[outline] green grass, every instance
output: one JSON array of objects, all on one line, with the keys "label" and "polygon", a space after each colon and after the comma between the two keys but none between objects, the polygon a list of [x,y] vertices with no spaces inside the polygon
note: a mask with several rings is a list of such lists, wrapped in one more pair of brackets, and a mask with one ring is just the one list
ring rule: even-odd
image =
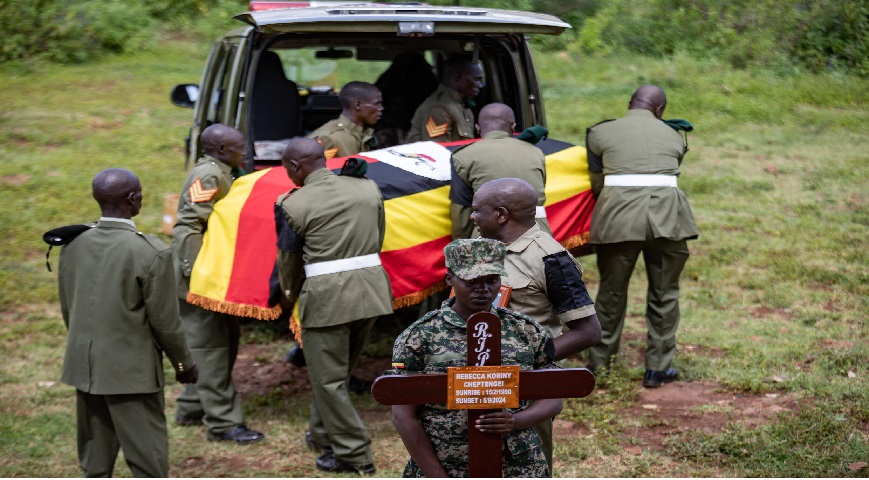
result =
[{"label": "green grass", "polygon": [[[851,471],[847,465],[869,459],[869,348],[867,322],[869,315],[869,188],[869,136],[869,81],[839,75],[785,76],[762,70],[733,70],[721,63],[678,56],[672,59],[583,57],[573,53],[537,54],[552,137],[583,145],[586,127],[624,114],[630,93],[641,83],[658,83],[668,92],[667,118],[685,118],[695,125],[680,181],[690,200],[702,232],[690,245],[691,253],[682,281],[682,319],[676,363],[687,382],[714,382],[729,391],[744,394],[788,394],[797,399],[797,408],[760,427],[747,427],[735,421],[716,432],[684,432],[669,439],[664,450],[625,454],[626,446],[640,443],[634,432],[655,426],[651,419],[625,415],[625,409],[636,405],[642,368],[645,273],[641,261],[632,280],[622,359],[591,398],[567,401],[562,418],[577,422],[585,434],[556,444],[557,474],[564,476],[714,476],[763,477],[866,476],[869,470]],[[77,476],[73,389],[58,383],[65,339],[57,304],[56,273],[46,272],[42,232],[59,225],[95,220],[100,214],[89,193],[91,178],[101,168],[128,167],[140,175],[146,196],[144,209],[136,221],[141,230],[154,232],[160,227],[164,194],[176,193],[184,179],[183,145],[192,112],[170,105],[167,94],[174,84],[198,81],[208,46],[178,39],[161,43],[161,50],[73,66],[0,64],[0,223],[0,339],[4,361],[0,371],[0,476]],[[187,476],[316,476],[302,442],[309,394],[285,396],[275,392],[246,401],[247,422],[268,432],[268,443],[249,449],[205,442],[202,430],[169,426],[172,474]],[[373,435],[375,458],[382,476],[399,476],[406,455],[383,407],[364,397],[354,397]],[[267,346],[258,362],[281,357],[290,344],[272,332],[254,328],[243,341]],[[581,258],[592,294],[596,292],[598,276],[593,256]],[[180,386],[172,382],[165,393],[170,417]],[[392,340],[380,338],[367,352],[382,355]],[[130,475],[120,459],[115,474]],[[713,412],[727,408],[711,406],[700,411]]]}]

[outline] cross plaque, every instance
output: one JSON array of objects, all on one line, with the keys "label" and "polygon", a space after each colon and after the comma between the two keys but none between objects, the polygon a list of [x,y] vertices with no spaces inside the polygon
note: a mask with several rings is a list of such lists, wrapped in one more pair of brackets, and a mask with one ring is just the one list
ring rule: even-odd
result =
[{"label": "cross plaque", "polygon": [[[377,402],[387,405],[447,404],[451,400],[455,403],[458,391],[449,388],[451,374],[456,379],[456,373],[445,374],[385,375],[377,378],[372,387],[372,394]],[[529,370],[519,372],[518,399],[523,400],[537,400],[555,398],[578,398],[588,396],[595,388],[595,379],[591,372],[583,368],[571,369]],[[467,321],[467,365],[478,367],[495,367],[501,365],[501,326],[499,317],[487,311],[473,314]],[[502,477],[501,435],[480,432],[473,426],[480,415],[497,411],[500,409],[481,409],[472,404],[464,408],[468,408],[469,477]],[[500,397],[489,400],[497,401]]]}]

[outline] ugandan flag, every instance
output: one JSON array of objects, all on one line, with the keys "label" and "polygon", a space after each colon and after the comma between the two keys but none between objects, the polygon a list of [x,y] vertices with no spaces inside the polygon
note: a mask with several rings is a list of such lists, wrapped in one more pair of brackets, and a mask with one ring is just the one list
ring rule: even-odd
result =
[{"label": "ugandan flag", "polygon": [[[420,142],[354,155],[368,161],[367,177],[379,184],[384,200],[386,225],[381,261],[390,278],[395,308],[416,304],[432,293],[443,289],[444,262],[443,249],[450,241],[449,196],[451,151],[477,140],[450,143]],[[193,267],[187,301],[210,310],[263,320],[276,320],[281,314],[281,306],[269,306],[269,292],[277,251],[273,208],[277,197],[294,187],[283,168],[269,168],[240,177],[235,181],[226,197],[216,203],[203,239],[203,245]],[[568,249],[587,244],[594,203],[590,188],[585,148],[547,138],[536,145],[546,154],[547,183],[545,207],[554,238]],[[338,173],[347,157],[327,159],[327,167]]]}]

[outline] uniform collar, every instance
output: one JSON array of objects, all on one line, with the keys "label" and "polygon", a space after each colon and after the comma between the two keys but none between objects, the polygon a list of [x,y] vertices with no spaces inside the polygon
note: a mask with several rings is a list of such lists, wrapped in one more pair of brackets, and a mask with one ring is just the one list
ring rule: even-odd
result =
[{"label": "uniform collar", "polygon": [[124,223],[136,228],[135,222],[131,219],[122,218],[116,217],[100,217],[98,222],[117,222]]},{"label": "uniform collar", "polygon": [[[451,308],[456,300],[454,296],[446,300],[442,303],[440,311],[445,321],[454,326],[460,328],[467,328],[467,323]],[[497,312],[494,307],[490,307],[489,312],[497,315]]]},{"label": "uniform collar", "polygon": [[643,109],[632,109],[628,112],[627,116],[645,116],[657,119],[653,113],[647,110]]},{"label": "uniform collar", "polygon": [[138,229],[135,226],[131,220],[109,217],[101,217],[96,225],[97,228],[115,228],[120,229],[127,230],[138,233]]},{"label": "uniform collar", "polygon": [[481,138],[486,139],[498,139],[512,137],[512,135],[502,130],[495,130],[487,133]]},{"label": "uniform collar", "polygon": [[465,108],[471,108],[475,106],[475,103],[473,99],[467,99],[459,92],[443,84],[439,84],[438,91],[442,94],[446,95],[453,100],[461,105]]},{"label": "uniform collar", "polygon": [[198,161],[197,164],[198,165],[210,162],[217,165],[220,169],[222,173],[227,174],[231,174],[232,168],[228,165],[213,157],[206,155]]},{"label": "uniform collar", "polygon": [[517,239],[508,245],[506,249],[510,252],[520,252],[527,248],[539,234],[544,234],[536,223]]},{"label": "uniform collar", "polygon": [[305,186],[335,175],[332,171],[327,168],[322,168],[317,170],[316,170],[307,176],[302,184]]},{"label": "uniform collar", "polygon": [[338,125],[345,129],[349,131],[356,136],[360,137],[371,136],[373,133],[373,128],[361,126],[354,123],[347,117],[342,114],[337,118]]}]

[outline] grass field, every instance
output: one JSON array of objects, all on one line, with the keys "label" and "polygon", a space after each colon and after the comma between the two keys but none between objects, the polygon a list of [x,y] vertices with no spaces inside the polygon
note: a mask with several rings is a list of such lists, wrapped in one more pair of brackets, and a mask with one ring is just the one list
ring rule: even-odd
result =
[{"label": "grass field", "polygon": [[[682,319],[676,365],[683,371],[683,380],[660,390],[706,396],[679,415],[666,416],[666,397],[651,397],[639,385],[643,370],[645,272],[640,264],[632,281],[622,360],[589,399],[567,401],[556,449],[556,476],[867,477],[869,457],[869,240],[869,81],[845,76],[784,76],[765,71],[733,70],[723,64],[680,57],[664,60],[634,57],[586,58],[567,53],[537,55],[552,137],[582,145],[586,126],[623,115],[631,91],[644,82],[664,86],[670,102],[665,118],[686,118],[695,125],[680,184],[690,199],[701,230],[682,278]],[[187,41],[166,39],[158,51],[75,66],[0,64],[0,292],[0,336],[4,360],[0,373],[0,476],[56,477],[77,475],[73,389],[58,382],[65,338],[56,295],[56,274],[46,271],[42,232],[57,226],[97,219],[99,212],[90,195],[90,179],[104,167],[125,167],[137,172],[144,186],[145,207],[136,221],[141,230],[154,232],[160,227],[164,194],[176,193],[184,179],[182,141],[189,125],[190,111],[171,106],[167,95],[174,84],[198,81],[208,46]],[[250,447],[209,443],[201,430],[170,426],[170,464],[174,476],[316,476],[312,457],[302,446],[309,393],[303,387],[289,394],[282,388],[249,395],[245,403],[249,425],[268,432],[266,444]],[[359,409],[371,429],[379,476],[399,476],[407,456],[383,408],[368,397],[357,397]],[[245,362],[252,365],[279,364],[291,341],[262,328],[245,335]],[[593,255],[582,258],[591,291],[596,292],[598,278]],[[167,411],[171,418],[179,386],[173,382],[167,389]],[[746,423],[756,409],[762,404],[770,415]],[[115,473],[127,477],[130,471],[120,462]]]}]

